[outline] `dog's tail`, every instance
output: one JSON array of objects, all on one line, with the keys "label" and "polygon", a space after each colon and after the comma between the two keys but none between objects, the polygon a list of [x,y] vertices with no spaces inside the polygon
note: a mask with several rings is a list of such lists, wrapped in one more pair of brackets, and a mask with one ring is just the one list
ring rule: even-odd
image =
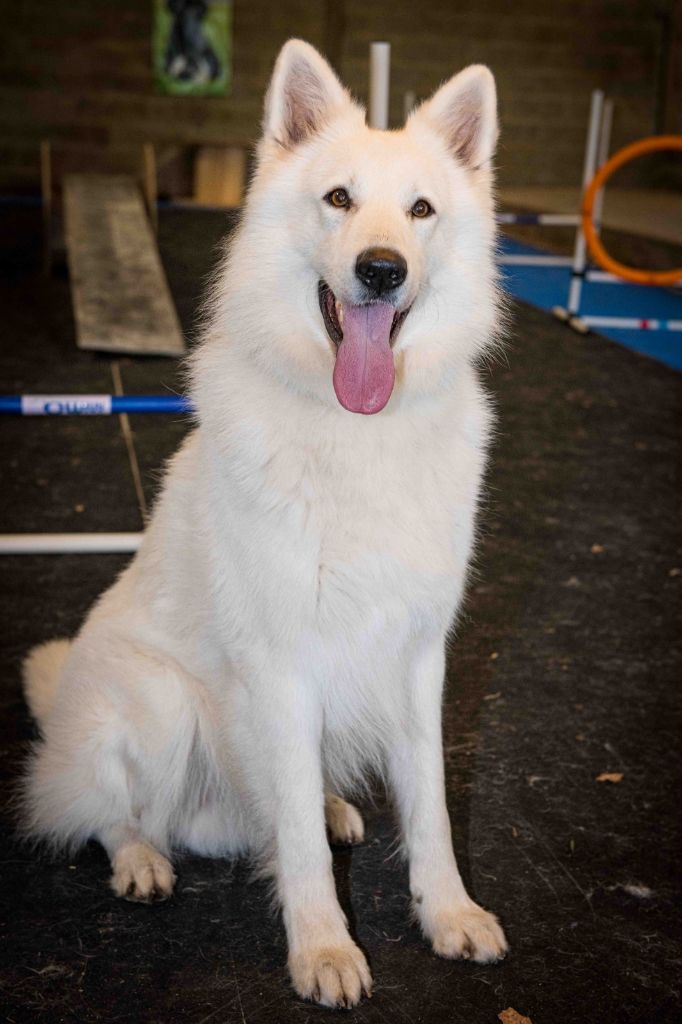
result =
[{"label": "dog's tail", "polygon": [[54,703],[61,673],[71,646],[71,640],[60,639],[47,642],[34,648],[25,659],[23,666],[23,681],[25,697],[31,712],[39,725],[43,723]]}]

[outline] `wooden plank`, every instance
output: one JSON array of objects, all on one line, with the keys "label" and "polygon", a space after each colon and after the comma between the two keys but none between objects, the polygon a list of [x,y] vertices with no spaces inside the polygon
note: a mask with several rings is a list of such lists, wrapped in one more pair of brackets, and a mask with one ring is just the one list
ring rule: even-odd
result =
[{"label": "wooden plank", "polygon": [[125,175],[65,175],[63,186],[66,242],[79,348],[132,353],[181,356],[185,351],[185,344],[140,191],[134,179]]},{"label": "wooden plank", "polygon": [[194,199],[196,203],[230,207],[239,207],[243,199],[246,175],[246,151],[241,147],[219,146],[221,147],[201,147],[195,157],[194,170]]}]

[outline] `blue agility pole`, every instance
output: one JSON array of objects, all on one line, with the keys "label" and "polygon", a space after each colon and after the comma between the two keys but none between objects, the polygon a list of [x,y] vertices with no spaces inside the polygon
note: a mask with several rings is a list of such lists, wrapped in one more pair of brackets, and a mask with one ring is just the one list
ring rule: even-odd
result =
[{"label": "blue agility pole", "polygon": [[575,226],[579,225],[581,220],[580,215],[553,213],[541,213],[539,214],[522,212],[524,213],[497,213],[497,224],[528,225],[559,226]]},{"label": "blue agility pole", "polygon": [[[101,394],[44,394],[40,395],[0,395],[0,413],[27,416],[102,415],[114,415],[122,413],[143,413],[184,414],[193,412],[193,406],[185,397],[173,395],[149,395],[121,396]],[[131,553],[137,550],[142,540],[142,533],[97,533],[0,535],[0,555],[83,553]]]},{"label": "blue agility pole", "polygon": [[34,395],[8,395],[0,396],[0,414],[11,414],[27,416],[96,415],[114,415],[122,413],[184,414],[193,412],[193,407],[187,398],[174,395],[129,395],[121,396],[101,394],[36,394]]}]

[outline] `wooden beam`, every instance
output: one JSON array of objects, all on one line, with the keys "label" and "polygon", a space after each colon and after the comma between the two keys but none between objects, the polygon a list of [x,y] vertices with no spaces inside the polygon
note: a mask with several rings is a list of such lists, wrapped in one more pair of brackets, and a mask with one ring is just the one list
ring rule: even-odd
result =
[{"label": "wooden beam", "polygon": [[185,351],[185,344],[141,193],[133,178],[127,176],[74,174],[65,176],[63,189],[66,243],[77,332],[77,343],[80,348],[119,352],[181,356]]}]

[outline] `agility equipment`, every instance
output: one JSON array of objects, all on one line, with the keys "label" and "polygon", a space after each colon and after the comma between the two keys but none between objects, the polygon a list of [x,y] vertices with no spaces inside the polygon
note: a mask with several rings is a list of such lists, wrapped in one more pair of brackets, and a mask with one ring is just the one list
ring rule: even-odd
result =
[{"label": "agility equipment", "polygon": [[194,410],[191,404],[184,396],[172,395],[121,395],[99,394],[26,394],[22,395],[0,395],[0,414],[12,414],[26,416],[103,415],[134,414],[158,414],[189,413]]},{"label": "agility equipment", "polygon": [[[630,160],[644,153],[667,149],[682,150],[682,136],[659,136],[633,143],[609,158],[610,133],[613,115],[613,103],[599,89],[592,92],[583,167],[583,199],[581,212],[576,214],[530,213],[501,213],[497,223],[551,227],[576,226],[573,256],[569,257],[529,252],[511,252],[500,256],[502,266],[537,268],[539,273],[544,269],[570,268],[566,304],[548,307],[554,315],[583,335],[593,329],[615,332],[620,341],[631,332],[680,332],[682,320],[676,313],[676,297],[663,292],[642,291],[641,302],[651,304],[640,312],[636,303],[629,299],[625,315],[610,314],[606,309],[591,313],[584,310],[585,284],[628,285],[632,283],[675,287],[682,284],[682,268],[666,271],[650,271],[624,266],[609,256],[600,240],[601,216],[605,184],[614,172]],[[588,252],[592,254],[597,266],[588,265]],[[538,292],[545,291],[538,276]],[[526,285],[526,301],[534,301],[529,297]],[[607,301],[600,295],[599,305]],[[558,286],[555,279],[552,290]]]},{"label": "agility equipment", "polygon": [[372,128],[384,130],[388,128],[389,120],[390,70],[390,42],[373,42],[370,46],[370,70],[368,124]]},{"label": "agility equipment", "polygon": [[596,200],[601,193],[606,183],[617,170],[639,156],[664,150],[673,150],[682,151],[682,136],[676,135],[651,136],[623,148],[602,164],[586,187],[582,205],[582,229],[589,251],[597,263],[606,271],[627,281],[637,284],[666,286],[674,284],[682,280],[682,267],[663,271],[652,271],[630,267],[616,260],[607,253],[596,231],[594,221]]},{"label": "agility equipment", "polygon": [[185,344],[162,266],[153,231],[145,212],[142,196],[134,179],[120,175],[72,174],[64,178],[65,236],[78,343],[79,348],[113,352],[181,356],[185,351]]},{"label": "agility equipment", "polygon": [[[596,90],[592,93],[589,125],[584,159],[582,184],[584,189],[592,177],[598,159],[600,134],[602,126],[604,103],[604,93],[600,90]],[[582,288],[582,277],[586,264],[586,243],[582,232],[579,228],[576,233],[570,286],[567,307],[569,320],[576,317],[578,313]]]},{"label": "agility equipment", "polygon": [[[185,354],[186,346],[165,276],[156,242],[157,211],[156,165],[153,145],[145,144],[142,148],[141,174],[138,182],[133,175],[95,174],[66,174],[62,183],[65,240],[78,346],[84,349],[124,353],[180,356]],[[45,139],[40,148],[44,271],[49,276],[52,264],[53,236],[53,157],[51,144]]]},{"label": "agility equipment", "polygon": [[0,555],[55,554],[78,553],[134,553],[139,547],[143,537],[142,532],[121,532],[117,533],[79,533],[0,535]]},{"label": "agility equipment", "polygon": [[577,226],[580,222],[580,216],[572,214],[556,214],[550,213],[540,214],[521,212],[523,213],[499,213],[496,221],[500,224],[527,225],[556,226]]}]

